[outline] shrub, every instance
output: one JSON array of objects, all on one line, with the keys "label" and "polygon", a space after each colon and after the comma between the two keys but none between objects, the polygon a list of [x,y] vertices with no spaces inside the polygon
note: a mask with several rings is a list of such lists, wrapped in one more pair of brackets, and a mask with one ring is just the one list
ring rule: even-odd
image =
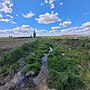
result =
[{"label": "shrub", "polygon": [[21,48],[14,48],[16,49],[12,49],[11,53],[10,51],[11,57],[12,60],[17,60],[23,56],[23,53]]},{"label": "shrub", "polygon": [[29,53],[31,51],[30,44],[25,43],[21,46],[23,53],[24,55],[25,53],[25,55]]},{"label": "shrub", "polygon": [[34,53],[31,53],[33,54],[29,54],[25,59],[25,62],[29,64],[35,63],[36,59],[36,57]]},{"label": "shrub", "polygon": [[33,71],[35,74],[39,72],[40,67],[38,63],[33,63],[35,64],[28,64],[24,67],[22,72],[25,73],[30,72],[28,71]]}]

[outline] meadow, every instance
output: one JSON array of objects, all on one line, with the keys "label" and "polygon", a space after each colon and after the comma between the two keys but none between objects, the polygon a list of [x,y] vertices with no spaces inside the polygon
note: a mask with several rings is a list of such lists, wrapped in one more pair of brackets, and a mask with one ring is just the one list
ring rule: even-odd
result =
[{"label": "meadow", "polygon": [[[47,61],[47,66],[48,72],[47,83],[49,88],[53,88],[57,90],[90,90],[90,37],[76,36],[61,36],[57,37],[45,37],[22,39],[0,39],[0,77],[0,81],[3,81],[3,77],[4,78],[9,75],[11,75],[12,78],[14,74],[20,71],[22,71],[23,74],[27,74],[28,72],[32,71],[31,76],[33,77],[37,76],[40,70],[41,64],[41,59],[46,52],[47,54],[49,46],[50,48],[51,46],[53,50],[50,54]],[[12,45],[9,43],[13,43],[13,42],[15,43],[11,46],[8,45]],[[3,41],[4,45],[2,43]]]}]

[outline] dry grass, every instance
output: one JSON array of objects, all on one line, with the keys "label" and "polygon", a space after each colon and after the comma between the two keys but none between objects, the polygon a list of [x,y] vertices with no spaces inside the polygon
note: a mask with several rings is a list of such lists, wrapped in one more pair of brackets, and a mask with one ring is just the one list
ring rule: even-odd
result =
[{"label": "dry grass", "polygon": [[25,43],[29,43],[34,41],[36,39],[30,38],[0,38],[0,48],[4,49],[7,48],[13,48],[17,46],[20,46]]}]

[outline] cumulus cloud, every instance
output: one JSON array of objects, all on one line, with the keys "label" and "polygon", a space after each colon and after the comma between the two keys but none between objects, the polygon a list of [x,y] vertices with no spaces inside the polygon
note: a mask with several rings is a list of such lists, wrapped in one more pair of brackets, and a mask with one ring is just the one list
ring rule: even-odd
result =
[{"label": "cumulus cloud", "polygon": [[[39,30],[30,26],[31,25],[27,25],[23,24],[22,26],[10,29],[6,30],[0,30],[0,36],[4,35],[2,36],[4,36],[8,35],[7,36],[11,35],[14,36],[21,36],[25,35],[26,36],[27,35],[28,36],[32,35],[33,31],[35,30],[38,36],[51,36],[66,35],[74,35],[75,34],[80,35],[78,34],[90,35],[90,28],[88,23],[87,25],[88,22],[84,23],[82,25],[78,26],[74,27],[76,26],[68,28],[60,30],[59,31],[60,26],[53,26],[50,31],[45,30],[43,29]],[[81,26],[83,25],[85,25],[82,29]]]},{"label": "cumulus cloud", "polygon": [[6,16],[13,19],[14,17],[8,14]]},{"label": "cumulus cloud", "polygon": [[59,14],[57,13],[54,14],[53,11],[51,14],[47,12],[45,14],[41,14],[38,19],[37,17],[35,20],[39,22],[37,23],[44,24],[48,24],[56,22],[60,22],[61,20],[57,15]]},{"label": "cumulus cloud", "polygon": [[17,13],[16,16],[19,16]]},{"label": "cumulus cloud", "polygon": [[67,35],[76,34],[78,35],[79,34],[90,35],[90,22],[85,22],[87,23],[84,23],[80,26],[73,27],[61,30],[60,33],[64,35],[65,35],[69,34]]},{"label": "cumulus cloud", "polygon": [[26,18],[30,18],[34,16],[35,15],[32,11],[26,14],[22,14],[22,16]]},{"label": "cumulus cloud", "polygon": [[1,13],[0,15],[0,19],[4,18],[3,17]]},{"label": "cumulus cloud", "polygon": [[57,30],[50,30],[48,34],[46,35],[49,36],[59,36],[60,34],[61,33]]},{"label": "cumulus cloud", "polygon": [[12,8],[13,4],[11,0],[2,0],[4,1],[0,2],[0,12],[8,13],[12,13]]},{"label": "cumulus cloud", "polygon": [[0,14],[0,22],[9,22],[11,20],[3,18],[2,14]]},{"label": "cumulus cloud", "polygon": [[83,23],[80,28],[90,27],[90,22],[85,22],[87,23]]},{"label": "cumulus cloud", "polygon": [[3,19],[0,19],[1,22],[9,22],[11,20],[7,19],[1,18]]},{"label": "cumulus cloud", "polygon": [[62,27],[66,27],[71,24],[73,23],[70,21],[65,21],[62,23],[60,23],[61,28]]},{"label": "cumulus cloud", "polygon": [[35,30],[38,36],[42,36],[41,35],[45,36],[47,34],[47,30],[42,30],[44,29],[39,30],[30,26],[31,25],[27,25],[23,24],[22,26],[14,28],[4,30],[0,30],[0,36],[10,36],[8,35],[15,36],[20,36],[18,37],[23,36],[28,36],[32,35],[34,30]]},{"label": "cumulus cloud", "polygon": [[6,16],[9,18],[4,18],[2,14],[0,14],[0,22],[6,22],[6,23],[10,22],[12,24],[16,24],[18,23],[12,20],[14,18],[12,16],[7,14]]},{"label": "cumulus cloud", "polygon": [[63,29],[59,32],[62,34],[70,34],[78,30],[79,27],[69,27],[71,28]]},{"label": "cumulus cloud", "polygon": [[61,2],[60,5],[61,7],[63,4],[63,2]]},{"label": "cumulus cloud", "polygon": [[50,8],[53,9],[55,7],[54,4],[51,4]]},{"label": "cumulus cloud", "polygon": [[50,7],[52,10],[55,6],[54,5],[54,2],[57,0],[45,0],[45,3],[50,5]]},{"label": "cumulus cloud", "polygon": [[49,33],[48,32],[47,30],[40,29],[42,30],[35,30],[38,36],[45,36]]},{"label": "cumulus cloud", "polygon": [[60,26],[54,26],[50,29],[55,30],[60,29]]},{"label": "cumulus cloud", "polygon": [[46,5],[47,3],[51,4],[54,3],[55,0],[45,0]]},{"label": "cumulus cloud", "polygon": [[16,22],[12,20],[12,21],[9,22],[12,24],[17,24],[17,22]]},{"label": "cumulus cloud", "polygon": [[[2,2],[0,2],[0,14],[1,12],[0,17],[0,22],[11,22],[9,23],[14,24],[16,23],[12,20],[13,18],[14,17],[10,15],[12,12],[13,11],[12,8],[13,5],[12,0],[2,0]],[[1,15],[2,14],[4,15]]]}]

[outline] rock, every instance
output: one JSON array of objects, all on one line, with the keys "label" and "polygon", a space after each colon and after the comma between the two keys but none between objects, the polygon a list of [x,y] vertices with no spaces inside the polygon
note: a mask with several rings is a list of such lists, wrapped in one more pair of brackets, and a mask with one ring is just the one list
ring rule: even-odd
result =
[{"label": "rock", "polygon": [[33,71],[28,72],[26,73],[26,77],[31,76],[32,76],[36,73]]},{"label": "rock", "polygon": [[4,85],[1,87],[0,86],[0,90],[14,90],[14,89],[18,83],[20,83],[23,79],[24,77],[21,72],[19,72],[15,74],[14,78],[13,78]]},{"label": "rock", "polygon": [[11,82],[6,83],[3,87],[2,90],[14,90],[15,86],[15,84]]},{"label": "rock", "polygon": [[4,76],[1,80],[0,78],[0,86],[4,85],[5,84],[11,80],[13,78],[11,77],[13,76],[9,75],[5,77]]},{"label": "rock", "polygon": [[15,74],[14,78],[11,80],[11,82],[16,84],[20,82],[20,80],[21,82],[24,77],[21,72],[17,72],[19,73]]}]

